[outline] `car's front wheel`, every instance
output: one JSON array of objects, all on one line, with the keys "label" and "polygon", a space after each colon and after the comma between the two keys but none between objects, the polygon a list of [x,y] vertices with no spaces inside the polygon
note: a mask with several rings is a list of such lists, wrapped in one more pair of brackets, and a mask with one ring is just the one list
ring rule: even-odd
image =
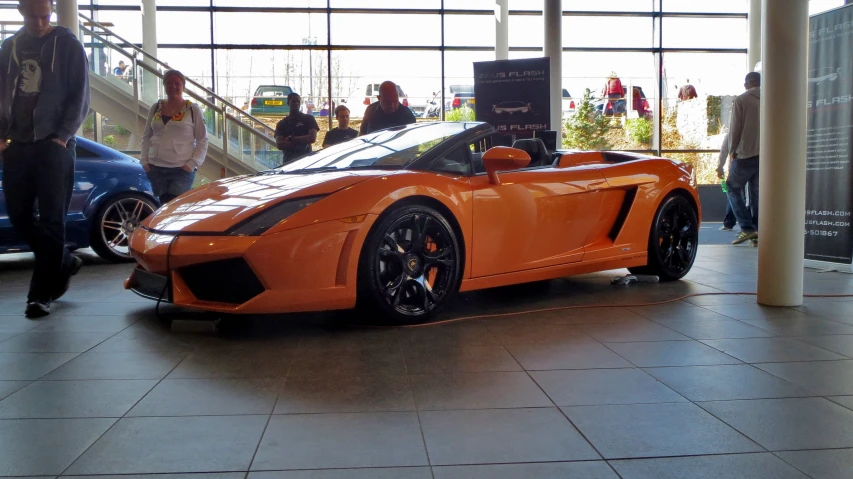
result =
[{"label": "car's front wheel", "polygon": [[90,246],[101,257],[112,262],[123,262],[132,260],[129,249],[129,242],[130,236],[143,220],[153,213],[157,208],[153,200],[142,195],[131,193],[123,193],[115,196],[107,200],[98,211],[92,222],[90,240]]},{"label": "car's front wheel", "polygon": [[441,212],[429,207],[421,205],[406,205],[398,208],[384,215],[374,227],[365,242],[359,262],[359,292],[358,301],[361,308],[376,311],[387,320],[395,324],[408,324],[424,322],[437,315],[459,289],[462,271],[462,254],[459,240],[451,225]]},{"label": "car's front wheel", "polygon": [[648,251],[648,262],[646,266],[628,269],[631,273],[657,275],[661,281],[671,281],[680,279],[688,273],[694,263],[697,253],[699,224],[696,209],[688,199],[679,194],[673,194],[664,199],[656,212],[650,232]]}]

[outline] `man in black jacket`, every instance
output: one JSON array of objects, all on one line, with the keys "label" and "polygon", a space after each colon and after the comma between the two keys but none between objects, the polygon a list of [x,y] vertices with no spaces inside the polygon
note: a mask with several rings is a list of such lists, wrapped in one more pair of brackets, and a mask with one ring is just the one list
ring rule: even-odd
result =
[{"label": "man in black jacket", "polygon": [[376,131],[392,127],[415,123],[416,121],[414,116],[409,108],[404,106],[400,105],[397,87],[392,81],[385,81],[380,86],[379,91],[378,102],[374,102],[366,108],[363,120],[361,124],[359,134],[362,135]]},{"label": "man in black jacket", "polygon": [[0,152],[3,158],[4,170],[3,186],[10,222],[24,238],[35,255],[35,267],[30,286],[25,314],[30,318],[49,314],[51,301],[63,295],[68,288],[71,276],[80,269],[83,261],[70,255],[65,245],[65,219],[73,191],[76,133],[89,112],[88,62],[82,45],[68,28],[49,25],[54,6],[51,0],[19,0],[18,9],[24,19],[24,27],[0,46]]}]

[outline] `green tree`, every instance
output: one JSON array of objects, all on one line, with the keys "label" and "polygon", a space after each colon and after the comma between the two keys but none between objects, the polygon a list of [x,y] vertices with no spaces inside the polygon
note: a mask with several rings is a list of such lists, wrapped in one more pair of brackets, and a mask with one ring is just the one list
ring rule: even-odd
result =
[{"label": "green tree", "polygon": [[570,149],[587,150],[604,150],[610,147],[606,135],[611,126],[608,118],[596,110],[593,101],[591,89],[586,89],[582,98],[574,114],[565,121],[565,132],[563,146]]}]

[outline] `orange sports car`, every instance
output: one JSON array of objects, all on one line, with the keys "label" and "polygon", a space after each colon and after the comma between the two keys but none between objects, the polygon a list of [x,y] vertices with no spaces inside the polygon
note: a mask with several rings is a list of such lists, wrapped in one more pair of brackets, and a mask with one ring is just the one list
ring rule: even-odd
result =
[{"label": "orange sports car", "polygon": [[658,275],[663,280],[678,280],[690,270],[697,252],[700,208],[692,167],[676,161],[622,152],[547,151],[540,139],[517,140],[512,147],[494,146],[506,141],[489,124],[473,123],[424,123],[383,130],[322,150],[279,168],[248,176],[220,180],[191,191],[162,207],[133,232],[129,250],[139,264],[124,285],[143,296],[184,306],[225,313],[270,313],[368,308],[397,323],[413,323],[435,317],[457,292],[536,281],[617,268]]}]

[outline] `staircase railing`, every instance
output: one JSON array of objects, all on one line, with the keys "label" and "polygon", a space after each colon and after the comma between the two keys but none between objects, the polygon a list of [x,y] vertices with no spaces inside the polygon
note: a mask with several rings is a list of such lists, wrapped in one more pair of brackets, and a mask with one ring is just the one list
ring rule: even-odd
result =
[{"label": "staircase railing", "polygon": [[[134,98],[134,104],[149,107],[165,95],[162,80],[164,73],[173,68],[99,23],[80,13],[80,28],[86,48],[90,52],[90,71]],[[236,160],[246,164],[258,171],[279,166],[281,162],[281,152],[277,149],[274,137],[274,129],[199,83],[188,76],[184,93],[201,106],[204,113],[210,144],[223,151],[224,163]],[[128,69],[123,74],[115,75],[111,66],[116,56],[127,61]]]}]

